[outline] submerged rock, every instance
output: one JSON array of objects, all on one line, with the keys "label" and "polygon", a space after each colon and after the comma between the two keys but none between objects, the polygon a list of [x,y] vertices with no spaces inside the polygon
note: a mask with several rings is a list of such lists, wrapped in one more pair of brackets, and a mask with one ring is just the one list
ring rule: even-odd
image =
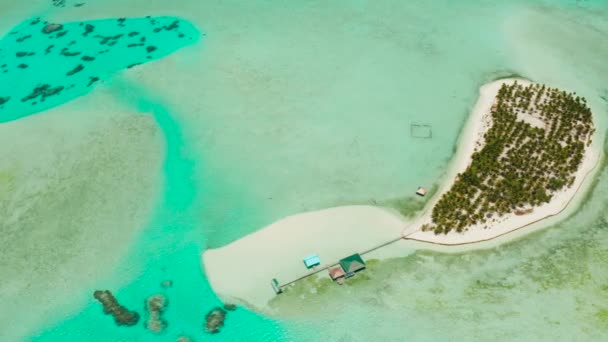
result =
[{"label": "submerged rock", "polygon": [[164,331],[168,324],[166,320],[161,316],[168,305],[166,297],[160,294],[156,294],[148,298],[145,305],[147,315],[147,319],[145,323],[145,328],[155,333],[160,333]]},{"label": "submerged rock", "polygon": [[48,34],[61,30],[63,27],[64,26],[60,24],[56,24],[50,23],[46,25],[42,30],[43,33]]},{"label": "submerged rock", "polygon": [[205,317],[205,330],[209,333],[216,334],[214,333],[219,333],[224,324],[224,322],[227,312],[223,309],[219,307],[214,307]]},{"label": "submerged rock", "polygon": [[94,298],[98,300],[103,306],[104,313],[109,314],[113,316],[116,324],[119,326],[124,325],[128,326],[132,326],[136,324],[139,320],[140,316],[136,311],[130,311],[124,307],[120,305],[116,299],[109,290],[98,290],[94,292]]},{"label": "submerged rock", "polygon": [[166,280],[160,283],[161,287],[166,288],[171,288],[173,284],[172,280]]},{"label": "submerged rock", "polygon": [[26,102],[35,99],[40,96],[43,102],[47,97],[59,94],[65,88],[62,86],[51,87],[49,84],[41,84],[33,89],[31,93],[21,99],[21,102]]},{"label": "submerged rock", "polygon": [[186,336],[179,336],[176,341],[177,342],[194,342],[195,340],[193,338]]},{"label": "submerged rock", "polygon": [[83,70],[84,68],[85,67],[81,64],[80,64],[75,67],[75,68],[71,70],[66,73],[66,76],[71,76]]},{"label": "submerged rock", "polygon": [[100,79],[99,77],[91,76],[89,78],[89,84],[88,82],[87,87],[89,87],[93,85],[94,83],[99,81]]},{"label": "submerged rock", "polygon": [[31,35],[26,35],[24,36],[23,36],[17,39],[16,41],[20,43],[32,37]]},{"label": "submerged rock", "polygon": [[235,311],[237,307],[235,304],[225,303],[224,305],[224,309],[230,311]]},{"label": "submerged rock", "polygon": [[0,105],[2,105],[9,101],[10,100],[10,96],[6,97],[0,97]]},{"label": "submerged rock", "polygon": [[94,31],[94,26],[90,24],[86,24],[85,27],[85,33],[84,31],[83,36],[87,37],[90,33]]}]

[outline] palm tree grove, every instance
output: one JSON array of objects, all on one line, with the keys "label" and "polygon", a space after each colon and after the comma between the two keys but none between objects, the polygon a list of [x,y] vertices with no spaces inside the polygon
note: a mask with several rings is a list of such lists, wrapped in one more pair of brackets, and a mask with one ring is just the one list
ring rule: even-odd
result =
[{"label": "palm tree grove", "polygon": [[464,172],[458,175],[451,189],[442,196],[433,209],[431,225],[425,225],[424,230],[433,230],[436,234],[447,233],[452,230],[459,232],[465,231],[472,225],[492,222],[509,213],[520,215],[530,213],[534,208],[550,201],[555,193],[571,186],[575,179],[575,174],[582,162],[586,148],[591,144],[591,138],[594,131],[591,112],[585,99],[577,95],[539,84],[524,86],[516,82],[510,85],[502,84],[490,112],[492,123],[472,156],[472,162]]}]

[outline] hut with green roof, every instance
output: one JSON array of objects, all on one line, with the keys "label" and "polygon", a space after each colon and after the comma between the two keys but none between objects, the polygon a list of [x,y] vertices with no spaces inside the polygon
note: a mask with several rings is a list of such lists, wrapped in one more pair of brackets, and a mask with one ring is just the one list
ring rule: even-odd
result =
[{"label": "hut with green roof", "polygon": [[358,253],[352,255],[345,258],[341,259],[339,263],[342,268],[346,274],[346,278],[352,276],[358,271],[365,269],[366,266],[364,261]]}]

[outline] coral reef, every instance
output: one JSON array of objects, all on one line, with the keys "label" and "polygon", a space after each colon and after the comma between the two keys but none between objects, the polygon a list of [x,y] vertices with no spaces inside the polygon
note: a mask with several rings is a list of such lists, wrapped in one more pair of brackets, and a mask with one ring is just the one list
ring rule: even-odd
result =
[{"label": "coral reef", "polygon": [[223,309],[219,307],[214,307],[205,317],[205,330],[209,333],[216,334],[214,333],[219,333],[224,324],[224,322],[227,312]]},{"label": "coral reef", "polygon": [[168,305],[168,301],[164,295],[160,294],[155,295],[151,296],[146,300],[145,306],[147,317],[145,324],[145,328],[155,333],[162,333],[168,324],[166,320],[161,316]]},{"label": "coral reef", "polygon": [[33,90],[30,94],[24,97],[21,101],[24,102],[36,99],[37,97],[41,97],[41,101],[44,101],[46,97],[52,96],[60,93],[64,88],[63,86],[57,86],[53,88],[48,84],[44,84],[36,87]]},{"label": "coral reef", "polygon": [[64,26],[60,24],[48,23],[42,30],[43,33],[48,34],[61,30],[63,27]]},{"label": "coral reef", "polygon": [[235,311],[237,307],[235,304],[227,303],[224,304],[224,309],[230,311]]},{"label": "coral reef", "polygon": [[98,300],[103,306],[104,313],[109,314],[113,316],[116,324],[119,326],[124,325],[128,326],[132,326],[136,324],[139,320],[140,316],[136,311],[130,311],[124,307],[120,305],[116,299],[109,290],[98,290],[94,292],[94,298]]},{"label": "coral reef", "polygon": [[71,76],[83,70],[84,68],[85,67],[81,64],[80,64],[75,67],[75,68],[71,70],[66,73],[66,76]]}]

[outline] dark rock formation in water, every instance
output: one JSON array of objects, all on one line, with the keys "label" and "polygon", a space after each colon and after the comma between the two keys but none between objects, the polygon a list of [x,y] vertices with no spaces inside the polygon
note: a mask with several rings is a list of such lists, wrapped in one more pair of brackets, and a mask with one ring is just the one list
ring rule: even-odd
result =
[{"label": "dark rock formation in water", "polygon": [[224,307],[225,310],[231,311],[235,311],[237,307],[235,304],[227,303],[225,303],[223,307]]},{"label": "dark rock formation in water", "polygon": [[83,70],[84,68],[85,67],[81,64],[80,64],[75,67],[75,68],[71,70],[66,73],[66,76],[71,76]]},{"label": "dark rock formation in water", "polygon": [[89,56],[84,56],[80,58],[84,61],[91,61],[95,60],[95,57]]},{"label": "dark rock formation in water", "polygon": [[23,36],[17,39],[16,41],[20,43],[32,37],[31,35],[26,35],[24,36]]},{"label": "dark rock formation in water", "polygon": [[110,43],[114,43],[114,44],[124,35],[122,34],[117,34],[119,35],[111,36],[106,36],[96,35],[95,38],[99,38],[100,40],[100,45],[104,45]]},{"label": "dark rock formation in water", "polygon": [[46,25],[42,30],[43,33],[48,34],[61,30],[63,27],[64,26],[60,24],[56,24],[50,23]]},{"label": "dark rock formation in water", "polygon": [[223,309],[219,307],[214,307],[205,317],[205,328],[206,332],[214,334],[219,333],[224,324],[224,322],[227,312]]},{"label": "dark rock formation in water", "polygon": [[52,87],[48,84],[44,84],[38,86],[34,88],[30,94],[21,99],[22,102],[33,100],[41,96],[41,101],[44,101],[46,97],[47,97],[59,94],[64,88],[63,86]]},{"label": "dark rock formation in water", "polygon": [[10,96],[6,97],[0,97],[0,105],[2,105],[9,101],[10,100]]},{"label": "dark rock formation in water", "polygon": [[147,318],[146,322],[144,324],[147,329],[155,333],[162,333],[168,324],[166,320],[162,317],[163,313],[168,305],[166,297],[161,294],[157,294],[150,297],[146,300],[145,306]]},{"label": "dark rock formation in water", "polygon": [[116,324],[119,326],[123,325],[130,326],[136,325],[140,317],[138,313],[134,311],[130,311],[124,307],[120,305],[116,299],[109,290],[98,290],[94,292],[94,298],[98,300],[103,306],[104,313],[109,314],[113,316]]},{"label": "dark rock formation in water", "polygon": [[90,33],[94,31],[94,26],[90,24],[86,24],[85,27],[85,33],[84,31],[83,36],[87,37]]},{"label": "dark rock formation in water", "polygon": [[23,64],[19,64],[17,67],[21,69],[25,69],[28,68],[28,65],[26,64],[21,63]]},{"label": "dark rock formation in water", "polygon": [[156,50],[157,48],[154,46],[147,46],[146,49],[147,52],[150,53]]},{"label": "dark rock formation in water", "polygon": [[63,48],[60,53],[62,55],[67,57],[71,57],[76,56],[81,54],[81,52],[71,52],[67,49],[69,48]]},{"label": "dark rock formation in water", "polygon": [[89,87],[101,79],[98,77],[90,76],[89,79],[89,84],[88,82],[87,87]]}]

